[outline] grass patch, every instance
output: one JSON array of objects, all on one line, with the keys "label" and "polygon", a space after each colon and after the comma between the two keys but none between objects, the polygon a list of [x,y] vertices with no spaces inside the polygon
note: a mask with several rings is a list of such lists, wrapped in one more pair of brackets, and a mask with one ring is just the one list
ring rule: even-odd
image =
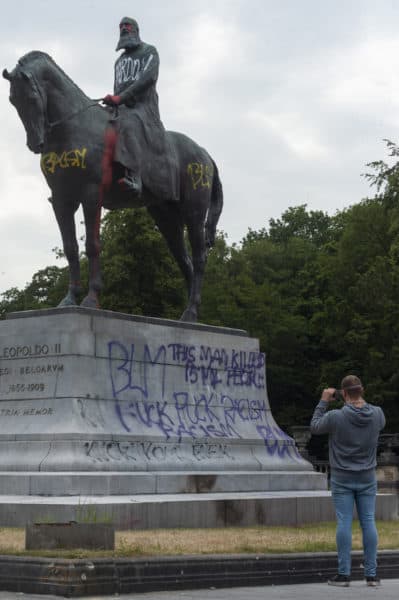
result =
[{"label": "grass patch", "polygon": [[[260,554],[269,553],[291,553],[335,551],[335,523],[324,523],[316,525],[312,524],[299,527],[256,527],[213,529],[170,529],[135,531],[116,531],[116,551],[66,550],[38,551],[25,551],[25,529],[7,528],[0,529],[0,554],[23,555],[68,558],[135,557],[169,555],[233,554],[250,553]],[[399,549],[399,521],[385,522],[377,522],[380,549]],[[361,550],[361,531],[356,520],[353,525],[353,550]]]}]

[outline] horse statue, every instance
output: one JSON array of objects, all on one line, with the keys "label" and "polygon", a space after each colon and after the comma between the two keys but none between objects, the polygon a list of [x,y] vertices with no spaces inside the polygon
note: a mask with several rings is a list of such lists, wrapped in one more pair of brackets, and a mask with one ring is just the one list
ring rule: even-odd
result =
[{"label": "horse statue", "polygon": [[[126,192],[121,192],[116,182],[121,175],[121,165],[113,161],[116,135],[113,122],[117,117],[112,111],[86,96],[48,54],[38,51],[32,51],[22,57],[11,72],[4,70],[3,75],[10,83],[10,100],[17,110],[27,134],[27,145],[31,151],[41,155],[41,168],[52,193],[51,202],[61,233],[64,251],[69,267],[69,290],[59,306],[76,305],[80,287],[80,266],[75,224],[75,214],[79,206],[83,208],[86,237],[86,251],[89,267],[89,290],[80,305],[93,308],[99,307],[99,295],[102,285],[100,262],[100,221],[102,207],[112,210],[127,207],[146,206],[163,236],[184,277],[188,291],[188,304],[180,319],[191,322],[197,321],[203,276],[208,252],[215,240],[216,227],[223,205],[223,192],[216,165],[207,152],[185,135],[170,131],[166,133],[168,143],[175,157],[179,192],[177,201],[173,202],[154,195],[145,187],[139,199],[130,198]],[[191,257],[185,242],[185,228],[191,247]]]}]

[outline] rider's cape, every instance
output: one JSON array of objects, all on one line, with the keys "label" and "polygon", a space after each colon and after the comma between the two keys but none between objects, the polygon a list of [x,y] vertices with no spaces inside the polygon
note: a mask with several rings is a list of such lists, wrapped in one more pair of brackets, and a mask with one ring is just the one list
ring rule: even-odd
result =
[{"label": "rider's cape", "polygon": [[122,103],[119,109],[119,117],[114,124],[118,133],[114,160],[142,176],[143,185],[155,196],[172,200],[177,198],[177,164],[173,150],[168,143],[165,130],[160,118],[156,88],[156,83],[158,75],[159,59],[156,49],[148,44],[142,43],[139,47],[124,52],[115,63],[115,78],[114,93],[121,97]]}]

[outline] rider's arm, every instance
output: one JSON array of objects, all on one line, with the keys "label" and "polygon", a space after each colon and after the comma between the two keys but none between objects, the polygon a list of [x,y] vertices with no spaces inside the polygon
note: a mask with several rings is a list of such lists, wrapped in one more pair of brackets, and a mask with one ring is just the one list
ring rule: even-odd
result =
[{"label": "rider's arm", "polygon": [[148,46],[144,55],[141,60],[141,69],[139,78],[131,83],[120,95],[120,104],[128,103],[135,100],[135,98],[148,88],[156,83],[158,77],[159,67],[159,56],[156,48],[152,46]]}]

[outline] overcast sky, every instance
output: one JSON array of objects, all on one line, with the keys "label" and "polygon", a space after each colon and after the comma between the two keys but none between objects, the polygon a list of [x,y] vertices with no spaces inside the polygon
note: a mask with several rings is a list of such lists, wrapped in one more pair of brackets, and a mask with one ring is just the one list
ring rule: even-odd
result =
[{"label": "overcast sky", "polygon": [[[367,162],[386,156],[383,138],[399,139],[399,0],[157,0],[133,1],[107,0],[69,0],[65,2],[21,0],[0,3],[0,67],[11,70],[21,56],[32,49],[46,51],[90,97],[100,97],[112,91],[119,20],[126,15],[139,20],[142,39],[157,46],[161,60],[159,88],[161,115],[166,128],[184,132],[208,149],[218,165],[224,187],[225,205],[219,225],[231,242],[238,242],[249,230],[267,226],[269,219],[279,217],[288,207],[301,204],[333,214],[373,193],[361,176]],[[8,81],[0,79],[0,293],[13,286],[23,287],[37,270],[56,262],[51,248],[61,245],[59,232],[48,200],[49,190],[39,168],[39,158],[27,149],[24,129],[14,108],[8,103]]]}]

